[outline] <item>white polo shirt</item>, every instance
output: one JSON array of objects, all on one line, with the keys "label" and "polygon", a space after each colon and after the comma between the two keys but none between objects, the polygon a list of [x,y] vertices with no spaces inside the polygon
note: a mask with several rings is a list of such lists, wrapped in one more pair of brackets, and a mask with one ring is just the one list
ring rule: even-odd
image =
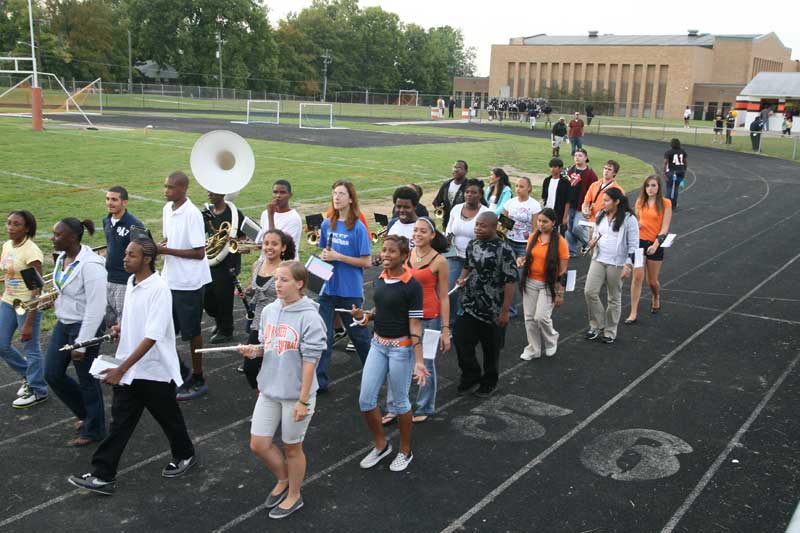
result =
[{"label": "white polo shirt", "polygon": [[[299,255],[303,225],[302,219],[298,212],[293,208],[288,211],[283,213],[274,213],[274,217],[276,229],[281,230],[292,238],[295,244],[296,251],[295,260],[299,260]],[[266,232],[271,229],[269,223],[269,214],[267,210],[264,210],[261,215],[260,222],[261,229],[255,241],[261,243]]]},{"label": "white polo shirt", "polygon": [[153,347],[122,376],[121,384],[129,385],[135,379],[167,382],[174,381],[177,387],[182,384],[172,316],[172,297],[170,289],[158,273],[154,273],[141,283],[134,285],[134,275],[128,279],[123,310],[119,343],[115,358],[122,360],[127,359],[145,337],[155,341]]},{"label": "white polo shirt", "polygon": [[[162,211],[163,236],[167,239],[167,248],[186,250],[205,246],[205,224],[201,213],[188,197],[185,202],[176,210],[172,209],[173,202],[167,202]],[[212,281],[209,265],[206,256],[199,260],[182,258],[166,254],[162,271],[163,279],[171,290],[182,290],[189,291],[198,289]]]}]

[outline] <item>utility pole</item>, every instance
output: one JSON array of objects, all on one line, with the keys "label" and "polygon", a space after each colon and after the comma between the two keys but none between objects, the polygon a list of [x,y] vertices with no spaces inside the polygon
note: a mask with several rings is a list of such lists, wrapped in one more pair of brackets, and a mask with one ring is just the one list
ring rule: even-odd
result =
[{"label": "utility pole", "polygon": [[322,102],[326,102],[327,84],[327,78],[328,66],[331,61],[330,50],[326,49],[322,57],[323,59],[323,64],[324,80],[323,91]]},{"label": "utility pole", "polygon": [[132,94],[132,42],[131,31],[127,29],[128,45],[128,49],[129,63],[128,68],[129,72],[128,73],[128,86],[129,94]]},{"label": "utility pole", "polygon": [[226,41],[221,38],[221,35],[218,31],[216,34],[216,40],[218,44],[217,57],[219,61],[219,98],[222,98],[223,88],[223,82],[222,59],[222,46]]}]

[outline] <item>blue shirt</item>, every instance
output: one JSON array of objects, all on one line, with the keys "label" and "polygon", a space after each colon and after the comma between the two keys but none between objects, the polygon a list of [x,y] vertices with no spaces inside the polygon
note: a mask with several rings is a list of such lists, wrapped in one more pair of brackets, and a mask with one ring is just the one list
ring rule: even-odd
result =
[{"label": "blue shirt", "polygon": [[[322,224],[319,244],[320,248],[326,248],[330,237],[331,249],[341,254],[353,257],[371,256],[371,244],[369,235],[364,225],[357,220],[352,230],[348,230],[344,222],[338,219],[335,230],[330,230],[330,219],[325,219]],[[340,261],[333,261],[332,264],[334,268],[332,277],[326,282],[323,290],[325,295],[345,297],[363,298],[363,268],[350,265]]]},{"label": "blue shirt", "polygon": [[108,282],[120,284],[126,284],[130,274],[125,272],[123,264],[124,253],[130,241],[130,227],[133,226],[144,228],[143,224],[126,210],[125,214],[119,219],[115,225],[112,225],[110,215],[103,218],[103,226],[107,248],[105,265],[108,273],[107,280]]}]

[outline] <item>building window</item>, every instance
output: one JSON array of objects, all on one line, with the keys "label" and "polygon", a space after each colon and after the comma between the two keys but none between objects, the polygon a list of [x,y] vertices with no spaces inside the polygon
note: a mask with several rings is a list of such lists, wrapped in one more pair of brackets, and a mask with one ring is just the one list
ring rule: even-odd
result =
[{"label": "building window", "polygon": [[513,89],[514,85],[515,77],[516,63],[508,63],[507,84],[509,90]]},{"label": "building window", "polygon": [[621,68],[620,95],[619,99],[620,101],[620,109],[619,116],[627,116],[628,100],[628,87],[629,83],[631,66],[628,64],[624,64]]},{"label": "building window", "polygon": [[657,118],[663,118],[666,94],[667,94],[668,65],[660,65],[659,79],[657,101],[655,114]]},{"label": "building window", "polygon": [[643,116],[648,118],[652,117],[653,96],[655,77],[655,65],[647,65],[645,77],[645,96]]},{"label": "building window", "polygon": [[630,117],[639,117],[639,109],[641,104],[640,97],[642,85],[643,69],[643,65],[634,65],[634,75],[631,99]]},{"label": "building window", "polygon": [[564,90],[569,91],[569,74],[571,67],[571,63],[563,63],[561,69],[561,81],[560,85]]}]

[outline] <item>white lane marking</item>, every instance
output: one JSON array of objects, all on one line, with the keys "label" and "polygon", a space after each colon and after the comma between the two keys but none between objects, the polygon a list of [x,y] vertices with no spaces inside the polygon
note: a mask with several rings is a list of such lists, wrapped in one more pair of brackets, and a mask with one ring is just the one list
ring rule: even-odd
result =
[{"label": "white lane marking", "polygon": [[499,496],[529,472],[609,409],[686,347],[703,334],[752,295],[776,277],[798,259],[800,259],[800,253],[788,261],[732,304],[687,338],[671,351],[572,429],[516,472],[459,517],[442,530],[442,533],[453,532],[463,527],[469,519],[493,502]]},{"label": "white lane marking", "polygon": [[[0,170],[0,174],[18,178],[41,182],[46,184],[55,185],[90,191],[102,192],[104,195],[107,191],[107,189],[75,184],[57,180],[2,170]],[[165,200],[158,200],[134,194],[129,194],[130,197],[136,199],[149,202],[163,204]]]},{"label": "white lane marking", "polygon": [[734,447],[739,444],[742,438],[792,371],[800,360],[800,354],[797,355],[769,390],[726,446],[703,476],[683,503],[673,515],[664,527],[661,533],[671,533],[717,472]]},{"label": "white lane marking", "polygon": [[75,420],[75,416],[71,416],[52,423],[45,426],[39,427],[37,429],[14,436],[1,441],[0,442],[0,446],[18,441],[25,437],[65,424],[71,420]]},{"label": "white lane marking", "polygon": [[[731,315],[770,321],[793,325],[800,325],[800,321],[785,319],[763,315],[738,312],[730,312]],[[722,310],[721,308],[705,306],[674,301],[670,301],[662,299],[662,301],[673,305],[677,305],[690,308],[717,312]]]},{"label": "white lane marking", "polygon": [[[741,296],[737,294],[691,290],[673,289],[661,289],[665,292],[676,292],[694,294],[700,295],[717,296],[730,297],[735,298]],[[800,302],[800,299],[790,298],[785,298],[766,296],[753,296],[752,299],[760,299],[772,301],[793,302],[791,303]]]}]

